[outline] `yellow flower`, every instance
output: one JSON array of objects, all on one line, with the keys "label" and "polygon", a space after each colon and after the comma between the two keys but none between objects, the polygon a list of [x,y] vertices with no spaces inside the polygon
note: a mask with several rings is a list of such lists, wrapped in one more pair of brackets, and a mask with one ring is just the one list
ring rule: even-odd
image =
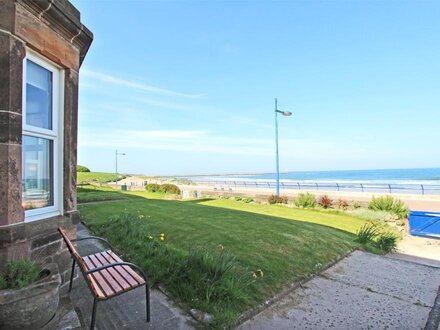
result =
[{"label": "yellow flower", "polygon": [[164,235],[163,237],[162,235],[160,238],[161,241],[164,241],[165,239]]},{"label": "yellow flower", "polygon": [[265,276],[264,275],[263,271],[260,269],[256,270],[259,272],[261,277]]},{"label": "yellow flower", "polygon": [[153,240],[153,237],[150,235],[149,235],[146,237],[150,240]]},{"label": "yellow flower", "polygon": [[160,235],[161,236],[165,236],[162,232]]},{"label": "yellow flower", "polygon": [[224,248],[222,244],[219,244],[218,247],[222,250],[224,250]]},{"label": "yellow flower", "polygon": [[255,280],[257,277],[257,276],[255,272],[253,272],[252,276]]}]

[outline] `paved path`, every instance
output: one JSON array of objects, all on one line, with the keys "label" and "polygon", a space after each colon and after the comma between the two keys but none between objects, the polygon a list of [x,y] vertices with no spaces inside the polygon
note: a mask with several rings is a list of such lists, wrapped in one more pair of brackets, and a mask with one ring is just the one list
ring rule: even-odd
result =
[{"label": "paved path", "polygon": [[[147,324],[145,318],[145,289],[141,287],[111,299],[98,304],[96,323],[95,329],[165,329],[175,330],[176,329],[192,329],[189,317],[185,316],[166,296],[159,291],[155,290],[151,290],[151,322]],[[72,302],[77,310],[82,321],[84,329],[88,329],[90,324],[93,301],[93,298],[81,273],[75,281],[70,295]],[[79,251],[82,255],[86,255],[102,251],[103,247],[94,240],[80,242]],[[78,237],[87,236],[91,236],[86,227],[80,224],[78,227]]]},{"label": "paved path", "polygon": [[275,329],[405,329],[423,329],[434,304],[440,285],[440,268],[388,257],[379,256],[359,251],[355,252],[310,281],[239,327],[240,330]]}]

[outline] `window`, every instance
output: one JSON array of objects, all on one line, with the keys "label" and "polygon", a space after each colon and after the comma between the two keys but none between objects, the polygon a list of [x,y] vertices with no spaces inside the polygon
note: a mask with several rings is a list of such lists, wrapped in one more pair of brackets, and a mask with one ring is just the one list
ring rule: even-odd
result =
[{"label": "window", "polygon": [[26,221],[36,220],[61,214],[62,210],[62,110],[61,103],[62,99],[61,70],[49,62],[28,51],[28,54],[24,60],[23,69],[23,112],[22,175],[22,201],[25,212]]}]

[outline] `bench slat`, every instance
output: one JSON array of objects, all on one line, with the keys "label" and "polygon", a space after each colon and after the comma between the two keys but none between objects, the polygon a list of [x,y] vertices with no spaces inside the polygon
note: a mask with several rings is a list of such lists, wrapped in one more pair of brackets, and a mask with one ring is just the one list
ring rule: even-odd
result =
[{"label": "bench slat", "polygon": [[[128,272],[129,272],[132,277],[137,281],[137,283],[141,284],[145,283],[144,279],[134,270],[130,267],[128,266],[124,266],[124,269]],[[122,259],[111,251],[113,258],[119,262],[123,262]]]},{"label": "bench slat", "polygon": [[[125,291],[113,277],[110,272],[111,268],[108,269],[105,269],[98,272],[103,276],[103,277],[105,281],[109,284],[115,293],[117,293],[123,291]],[[106,265],[108,263],[102,262],[97,257],[98,254],[94,254],[96,255],[91,255],[89,256],[92,261],[96,267],[98,267]]]},{"label": "bench slat", "polygon": [[[100,287],[104,292],[107,297],[110,296],[114,295],[115,293],[113,290],[107,283],[101,274],[101,272],[99,271],[88,275],[95,279],[98,283]],[[83,258],[83,259],[89,271],[90,270],[96,268],[91,259],[89,255]]]},{"label": "bench slat", "polygon": [[[118,266],[116,267],[115,267],[124,279],[129,282],[129,284],[133,287],[143,284],[144,284],[144,280],[133,270],[128,266]],[[119,262],[123,262],[121,258],[120,258],[110,250],[101,253],[109,262],[110,263]]]},{"label": "bench slat", "polygon": [[[125,291],[131,288],[131,286],[116,270],[112,267],[107,269],[111,275],[123,290]],[[94,254],[100,261],[103,265],[109,264],[107,260],[103,257],[101,253]]]}]

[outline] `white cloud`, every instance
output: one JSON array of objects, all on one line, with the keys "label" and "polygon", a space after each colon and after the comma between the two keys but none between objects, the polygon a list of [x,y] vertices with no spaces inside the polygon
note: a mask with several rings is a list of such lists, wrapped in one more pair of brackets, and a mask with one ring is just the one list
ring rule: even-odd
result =
[{"label": "white cloud", "polygon": [[158,87],[135,81],[128,80],[117,77],[111,75],[98,72],[86,69],[82,69],[81,74],[84,77],[88,77],[103,82],[117,85],[131,88],[147,92],[165,96],[174,96],[192,99],[197,99],[202,98],[202,94],[192,94],[175,91]]},{"label": "white cloud", "polygon": [[[261,138],[229,137],[213,134],[212,132],[197,130],[150,130],[146,131],[136,130],[114,130],[110,132],[106,130],[94,130],[81,133],[79,139],[79,148],[102,148],[135,149],[140,152],[146,150],[164,150],[172,152],[200,153],[239,156],[257,156],[270,157],[274,156],[275,148],[273,139]],[[281,157],[286,160],[299,158],[310,161],[333,159],[344,159],[348,157],[361,157],[366,151],[358,147],[346,145],[342,148],[335,143],[312,139],[284,139],[279,141]]]}]

